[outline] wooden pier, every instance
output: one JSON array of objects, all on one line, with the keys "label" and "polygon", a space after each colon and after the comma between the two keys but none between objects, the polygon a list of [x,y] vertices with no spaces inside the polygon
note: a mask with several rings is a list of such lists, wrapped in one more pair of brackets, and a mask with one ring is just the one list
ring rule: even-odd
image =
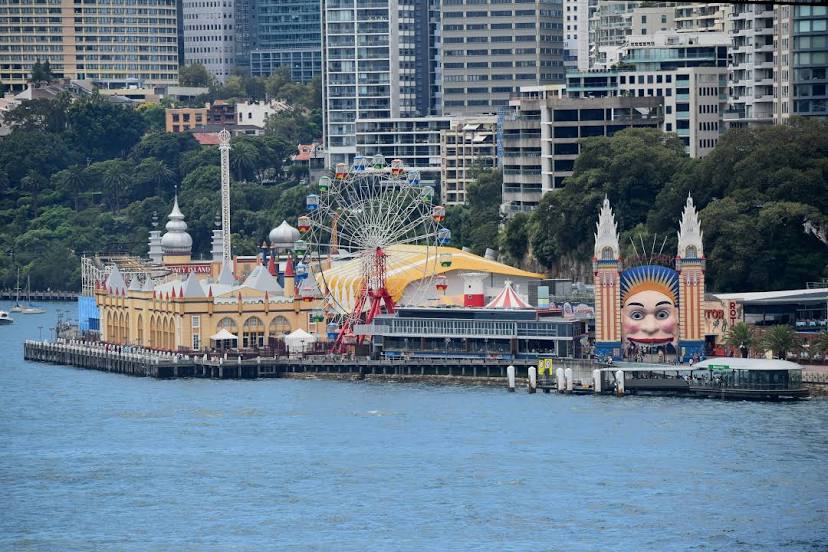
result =
[{"label": "wooden pier", "polygon": [[[24,292],[22,289],[19,293],[21,300],[26,300],[30,297],[32,301],[44,302],[45,301],[76,301],[79,296],[79,292],[69,291],[38,291]],[[2,289],[0,292],[0,300],[14,300],[18,297],[18,291],[14,289]]]},{"label": "wooden pier", "polygon": [[[438,359],[376,360],[335,356],[291,357],[261,357],[244,359],[231,355],[227,357],[189,356],[143,349],[132,349],[77,342],[25,341],[24,346],[24,359],[141,377],[178,378],[248,379],[320,375],[352,379],[368,378],[428,381],[445,381],[451,379],[476,383],[496,382],[501,385],[505,380],[507,365],[513,365],[518,379],[525,385],[529,367],[537,364],[537,360],[525,359],[508,361],[493,359]],[[559,359],[562,365],[592,367],[590,361],[571,359]]]}]

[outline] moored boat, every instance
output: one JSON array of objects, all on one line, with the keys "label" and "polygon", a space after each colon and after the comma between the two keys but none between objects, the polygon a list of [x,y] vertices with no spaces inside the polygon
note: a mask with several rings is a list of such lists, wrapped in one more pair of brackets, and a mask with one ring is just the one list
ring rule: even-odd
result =
[{"label": "moored boat", "polygon": [[689,383],[690,393],[697,396],[739,400],[789,400],[805,398],[809,395],[809,391],[802,383],[802,366],[790,361],[774,359],[722,358],[707,359],[693,366]]},{"label": "moored boat", "polygon": [[0,311],[0,325],[5,325],[12,324],[14,321],[7,312],[3,311]]}]

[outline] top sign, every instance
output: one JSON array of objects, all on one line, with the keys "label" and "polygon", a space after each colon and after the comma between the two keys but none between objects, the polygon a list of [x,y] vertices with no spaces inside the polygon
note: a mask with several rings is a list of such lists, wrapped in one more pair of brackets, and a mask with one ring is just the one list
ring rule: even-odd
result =
[{"label": "top sign", "polygon": [[176,273],[186,273],[211,274],[211,264],[182,264],[180,265],[165,265],[169,270]]},{"label": "top sign", "polygon": [[731,368],[727,365],[708,365],[708,369],[715,371],[725,371],[730,369]]}]

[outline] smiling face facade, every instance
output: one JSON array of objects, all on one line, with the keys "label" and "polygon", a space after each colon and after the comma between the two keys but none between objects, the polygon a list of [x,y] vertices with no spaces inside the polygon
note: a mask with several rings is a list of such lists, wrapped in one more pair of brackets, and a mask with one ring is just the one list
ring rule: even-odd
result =
[{"label": "smiling face facade", "polygon": [[626,270],[621,277],[621,294],[622,304],[621,321],[622,341],[629,345],[658,347],[671,344],[677,351],[679,332],[678,291],[678,274],[669,268],[652,265],[646,265]]},{"label": "smiling face facade", "polygon": [[665,345],[671,342],[675,348],[678,344],[678,310],[673,300],[663,293],[653,290],[645,290],[630,296],[622,309],[622,334],[625,340],[640,345]]}]

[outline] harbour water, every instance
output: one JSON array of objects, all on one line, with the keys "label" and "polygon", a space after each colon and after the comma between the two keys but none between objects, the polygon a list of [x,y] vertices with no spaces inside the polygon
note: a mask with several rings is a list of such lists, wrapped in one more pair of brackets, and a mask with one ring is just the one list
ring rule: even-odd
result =
[{"label": "harbour water", "polygon": [[828,401],[820,399],[781,404],[665,398],[509,394],[499,388],[282,379],[251,381],[179,380],[163,381],[23,362],[21,341],[47,335],[62,305],[50,304],[46,315],[16,315],[16,324],[0,328],[0,497],[0,550],[828,550],[828,480],[823,473],[828,454]]}]

